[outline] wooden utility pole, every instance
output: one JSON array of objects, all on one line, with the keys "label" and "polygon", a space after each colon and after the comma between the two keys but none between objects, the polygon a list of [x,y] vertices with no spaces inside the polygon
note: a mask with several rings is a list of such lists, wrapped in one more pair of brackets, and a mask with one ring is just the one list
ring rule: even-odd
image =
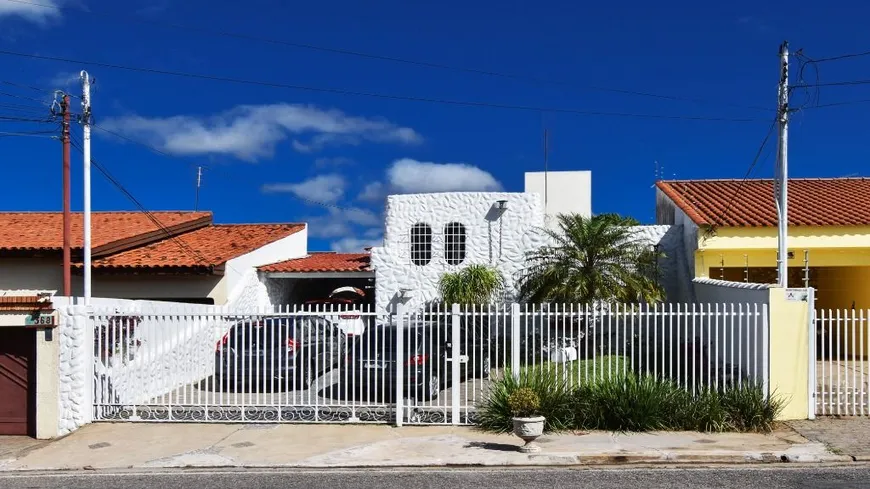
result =
[{"label": "wooden utility pole", "polygon": [[71,195],[70,172],[70,116],[69,103],[70,99],[69,95],[64,94],[61,102],[62,116],[62,159],[63,203],[63,295],[69,297],[72,295],[71,286]]}]

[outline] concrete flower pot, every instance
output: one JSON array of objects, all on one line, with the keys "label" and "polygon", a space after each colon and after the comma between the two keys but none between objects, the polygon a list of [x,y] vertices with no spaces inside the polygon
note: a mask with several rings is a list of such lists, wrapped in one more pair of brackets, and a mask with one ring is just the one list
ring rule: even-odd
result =
[{"label": "concrete flower pot", "polygon": [[526,445],[519,447],[519,451],[523,453],[532,453],[539,452],[542,448],[533,442],[543,433],[545,418],[541,416],[537,417],[523,418],[513,418],[513,433],[524,441]]}]

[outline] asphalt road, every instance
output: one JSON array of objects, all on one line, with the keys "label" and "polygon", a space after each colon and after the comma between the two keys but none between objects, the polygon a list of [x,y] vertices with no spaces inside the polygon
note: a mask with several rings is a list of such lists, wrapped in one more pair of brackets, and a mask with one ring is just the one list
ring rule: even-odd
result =
[{"label": "asphalt road", "polygon": [[319,471],[279,470],[275,471],[241,470],[118,472],[114,473],[92,472],[33,474],[0,473],[0,489],[56,487],[80,489],[111,489],[170,488],[174,489],[253,488],[259,489],[278,488],[287,489],[322,488],[413,489],[457,487],[480,489],[583,487],[623,489],[637,487],[648,489],[697,487],[710,488],[750,488],[754,489],[797,488],[829,489],[870,488],[870,465],[853,465],[842,467],[814,468],[785,467],[766,468],[664,469],[624,468],[606,469],[487,469],[382,470],[329,470]]}]

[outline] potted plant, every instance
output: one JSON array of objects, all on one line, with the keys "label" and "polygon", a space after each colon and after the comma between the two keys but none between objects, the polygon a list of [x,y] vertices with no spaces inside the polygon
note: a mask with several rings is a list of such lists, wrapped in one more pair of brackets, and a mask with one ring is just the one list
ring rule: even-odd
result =
[{"label": "potted plant", "polygon": [[519,448],[519,451],[523,453],[533,453],[541,450],[540,446],[533,442],[544,433],[545,418],[540,415],[540,398],[531,388],[520,388],[513,392],[508,399],[508,404],[512,414],[513,430],[514,434],[525,441],[525,445]]}]

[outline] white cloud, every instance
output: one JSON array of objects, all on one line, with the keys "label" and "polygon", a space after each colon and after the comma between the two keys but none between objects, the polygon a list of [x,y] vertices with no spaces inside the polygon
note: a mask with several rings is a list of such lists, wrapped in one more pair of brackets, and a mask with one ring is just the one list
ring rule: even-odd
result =
[{"label": "white cloud", "polygon": [[370,210],[357,207],[348,208],[330,208],[327,215],[315,217],[308,219],[310,236],[317,238],[329,238],[342,237],[349,238],[355,235],[355,228],[361,227],[370,228],[362,233],[369,238],[373,236],[371,229],[378,231],[374,236],[382,235],[383,220],[382,216]]},{"label": "white cloud", "polygon": [[393,162],[387,172],[388,181],[392,190],[398,193],[423,193],[461,191],[502,191],[502,185],[489,173],[475,166],[463,163],[445,163],[423,162],[405,158]]},{"label": "white cloud", "polygon": [[366,247],[380,246],[384,243],[382,238],[372,239],[360,239],[352,237],[348,237],[332,242],[330,246],[332,251],[341,252],[362,252]]},{"label": "white cloud", "polygon": [[293,148],[300,152],[315,152],[327,146],[340,145],[357,145],[363,142],[388,143],[412,145],[422,142],[422,137],[412,128],[402,127],[380,118],[370,118],[351,116],[333,108],[328,110],[309,105],[282,104],[265,105],[243,105],[222,113],[207,117],[181,115],[177,116],[148,118],[136,115],[106,119],[100,125],[106,129],[141,138],[165,151],[181,155],[228,154],[249,162],[272,156],[278,143],[294,135]]},{"label": "white cloud", "polygon": [[312,201],[330,204],[338,202],[344,195],[346,184],[344,177],[336,174],[330,174],[326,175],[320,175],[302,182],[296,183],[280,183],[266,184],[262,186],[263,193],[279,193],[283,192],[290,193],[304,199]]},{"label": "white cloud", "polygon": [[[80,73],[60,72],[49,80],[52,89],[68,89],[79,86],[81,78],[80,77]],[[1,4],[3,0],[0,0]]]},{"label": "white cloud", "polygon": [[358,200],[366,202],[373,202],[381,200],[386,196],[386,190],[385,185],[381,182],[375,181],[366,185],[357,197]]},{"label": "white cloud", "polygon": [[0,19],[7,17],[19,17],[32,22],[43,25],[50,21],[61,17],[60,2],[56,0],[42,0],[31,2],[28,0],[16,1],[0,0]]}]

